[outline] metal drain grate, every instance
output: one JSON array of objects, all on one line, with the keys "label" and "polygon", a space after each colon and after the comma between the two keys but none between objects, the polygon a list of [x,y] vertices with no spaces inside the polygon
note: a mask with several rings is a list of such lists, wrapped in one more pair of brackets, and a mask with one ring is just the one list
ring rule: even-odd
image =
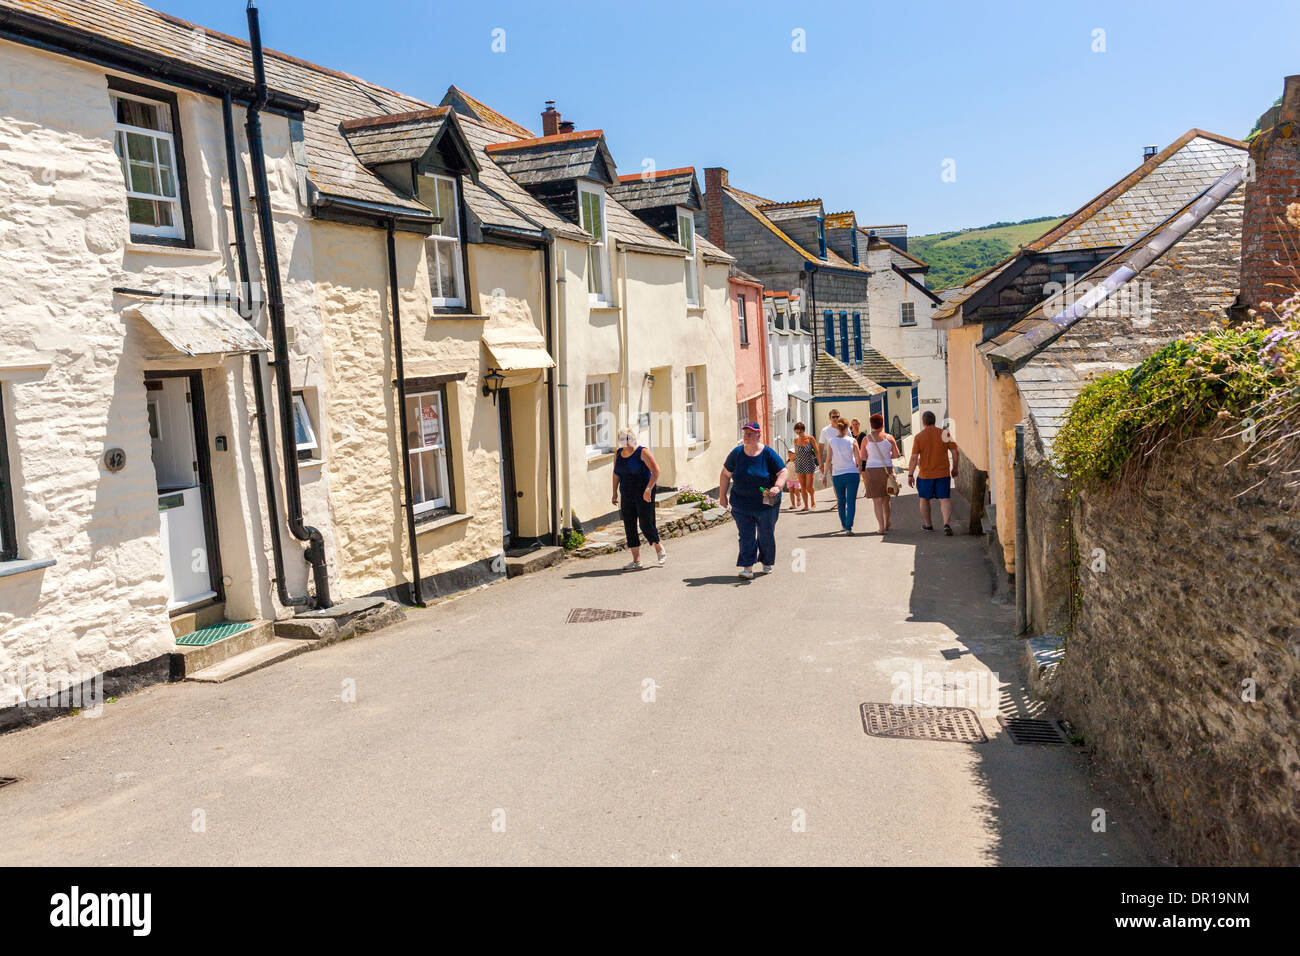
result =
[{"label": "metal drain grate", "polygon": [[0,777],[0,788],[2,788],[18,782],[19,778],[15,777]]},{"label": "metal drain grate", "polygon": [[864,730],[868,735],[880,737],[975,743],[982,743],[988,740],[975,712],[969,708],[934,706],[869,703],[861,704],[861,714]]},{"label": "metal drain grate", "polygon": [[635,611],[615,610],[588,608],[574,608],[569,613],[565,623],[587,623],[642,616],[643,612]]},{"label": "metal drain grate", "polygon": [[1048,718],[1022,718],[1018,717],[1008,718],[998,715],[998,722],[1007,732],[1013,742],[1018,745],[1034,744],[1058,746],[1069,745],[1069,741],[1057,720]]}]

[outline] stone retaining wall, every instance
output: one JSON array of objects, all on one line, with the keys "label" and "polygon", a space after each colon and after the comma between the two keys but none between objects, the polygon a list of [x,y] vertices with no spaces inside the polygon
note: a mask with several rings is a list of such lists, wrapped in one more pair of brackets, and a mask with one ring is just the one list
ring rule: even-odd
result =
[{"label": "stone retaining wall", "polygon": [[1247,492],[1261,475],[1229,460],[1242,446],[1234,441],[1202,438],[1178,446],[1160,460],[1140,493],[1129,488],[1111,496],[1081,496],[1072,513],[1080,555],[1081,610],[1055,682],[1055,695],[1063,712],[1103,763],[1133,787],[1161,824],[1177,861],[1189,864],[1294,864],[1300,860],[1300,515],[1296,491],[1274,475]]}]

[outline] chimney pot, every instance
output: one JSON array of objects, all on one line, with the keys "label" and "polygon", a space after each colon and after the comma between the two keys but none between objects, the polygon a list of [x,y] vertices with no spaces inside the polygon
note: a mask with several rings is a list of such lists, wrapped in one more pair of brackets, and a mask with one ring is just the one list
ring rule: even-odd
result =
[{"label": "chimney pot", "polygon": [[561,121],[561,113],[555,109],[554,100],[546,100],[546,109],[542,112],[541,117],[543,121],[543,136],[551,136],[556,135]]},{"label": "chimney pot", "polygon": [[1148,145],[1143,148],[1143,162],[1146,162],[1152,159],[1158,151],[1158,147],[1153,144],[1152,145]]},{"label": "chimney pot", "polygon": [[558,132],[562,134],[575,132],[575,125],[573,121],[569,120],[563,120],[558,125]]}]

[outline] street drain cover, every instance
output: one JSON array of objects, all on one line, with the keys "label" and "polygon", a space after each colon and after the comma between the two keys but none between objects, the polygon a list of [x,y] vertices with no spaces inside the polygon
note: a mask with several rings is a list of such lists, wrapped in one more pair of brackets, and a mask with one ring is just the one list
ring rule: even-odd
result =
[{"label": "street drain cover", "polygon": [[641,616],[643,612],[633,611],[586,608],[574,608],[569,613],[565,623],[587,623]]},{"label": "street drain cover", "polygon": [[975,712],[968,708],[937,706],[881,704],[868,702],[861,705],[861,714],[864,730],[868,735],[880,737],[975,743],[982,743],[988,740]]},{"label": "street drain cover", "polygon": [[1031,744],[1051,745],[1055,746],[1068,745],[1069,741],[1057,720],[1045,718],[1008,718],[998,715],[998,721],[1005,728],[1013,742],[1018,745]]}]

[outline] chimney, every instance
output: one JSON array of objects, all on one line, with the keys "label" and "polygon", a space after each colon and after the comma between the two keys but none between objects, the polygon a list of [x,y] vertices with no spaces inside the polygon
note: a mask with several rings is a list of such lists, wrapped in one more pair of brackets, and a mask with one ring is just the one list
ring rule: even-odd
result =
[{"label": "chimney", "polygon": [[729,185],[729,175],[727,169],[719,167],[706,167],[705,172],[705,192],[704,196],[707,225],[707,240],[725,251],[725,239],[722,189]]},{"label": "chimney", "polygon": [[1143,147],[1143,163],[1147,162],[1154,158],[1158,151],[1158,148],[1155,144],[1149,145]]},{"label": "chimney", "polygon": [[559,123],[558,130],[559,134],[573,133],[575,130],[575,125],[573,121],[569,120],[564,120]]},{"label": "chimney", "polygon": [[552,136],[558,134],[561,118],[561,114],[555,109],[554,100],[546,100],[546,109],[542,112],[541,116],[543,123],[543,136]]},{"label": "chimney", "polygon": [[1274,127],[1260,131],[1250,144],[1250,165],[1245,185],[1242,237],[1240,291],[1237,307],[1256,308],[1263,302],[1278,304],[1293,294],[1299,282],[1300,264],[1292,260],[1293,252],[1300,244],[1300,233],[1286,221],[1287,206],[1300,201],[1300,75],[1285,77],[1284,91]]}]

